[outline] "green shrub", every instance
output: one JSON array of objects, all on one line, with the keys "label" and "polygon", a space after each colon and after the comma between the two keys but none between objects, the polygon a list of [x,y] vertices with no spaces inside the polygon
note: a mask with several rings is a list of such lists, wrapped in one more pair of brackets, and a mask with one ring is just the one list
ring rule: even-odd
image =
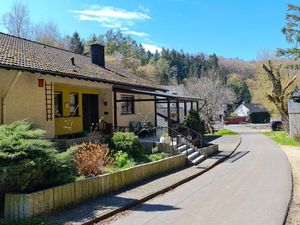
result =
[{"label": "green shrub", "polygon": [[30,219],[14,220],[0,219],[0,225],[51,225],[51,224],[44,222],[41,220],[36,218],[32,218]]},{"label": "green shrub", "polygon": [[19,121],[8,125],[4,125],[0,126],[0,162],[1,166],[0,171],[0,192],[29,192],[55,185],[58,185],[73,180],[76,172],[74,169],[74,161],[71,150],[64,153],[58,153],[54,146],[50,141],[45,139],[43,130],[37,129],[28,123],[23,121]]},{"label": "green shrub", "polygon": [[134,133],[126,132],[117,132],[115,133],[114,133],[110,143],[108,143],[110,148],[115,153],[119,152],[120,151],[128,153],[128,156],[136,160],[140,159],[144,155],[144,151],[143,147],[140,143],[138,137]]},{"label": "green shrub", "polygon": [[193,109],[191,109],[188,114],[184,119],[184,125],[197,132],[204,135],[205,131],[204,121],[202,120],[201,119],[197,110]]},{"label": "green shrub", "polygon": [[62,152],[56,155],[56,165],[54,166],[50,169],[50,173],[51,177],[50,178],[50,183],[46,186],[53,186],[66,183],[73,182],[76,178],[78,175],[76,164],[75,155],[78,146],[72,146],[64,152]]},{"label": "green shrub", "polygon": [[125,168],[129,168],[135,166],[136,164],[131,158],[130,160],[128,153],[120,151],[115,155],[115,160],[114,167],[120,169]]},{"label": "green shrub", "polygon": [[158,153],[150,154],[148,157],[151,162],[160,160],[165,158],[169,155],[165,154],[167,153],[162,152]]}]

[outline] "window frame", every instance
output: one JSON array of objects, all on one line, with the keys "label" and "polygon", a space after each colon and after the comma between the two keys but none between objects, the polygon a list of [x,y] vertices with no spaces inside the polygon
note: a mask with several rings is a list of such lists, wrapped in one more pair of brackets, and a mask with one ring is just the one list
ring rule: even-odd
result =
[{"label": "window frame", "polygon": [[[58,118],[63,117],[63,93],[60,91],[55,91],[54,94],[54,112],[55,118]],[[59,95],[60,96],[59,101],[60,101],[58,107],[59,105],[59,112],[60,110],[59,114],[60,113],[59,115],[56,111],[56,100],[57,98],[55,97]]]},{"label": "window frame", "polygon": [[[78,117],[79,115],[79,93],[75,92],[70,92],[69,95],[69,102],[70,116],[73,117]],[[76,96],[75,99],[74,106],[73,103],[71,101],[72,96]],[[76,110],[74,114],[74,111],[71,110],[72,107]]]},{"label": "window frame", "polygon": [[[134,102],[135,98],[134,95],[121,95],[121,100],[128,100],[123,102],[121,102],[121,115],[130,115],[135,114],[135,100]],[[123,111],[124,107],[126,110],[127,111]],[[130,100],[127,99],[131,98],[130,99]]]}]

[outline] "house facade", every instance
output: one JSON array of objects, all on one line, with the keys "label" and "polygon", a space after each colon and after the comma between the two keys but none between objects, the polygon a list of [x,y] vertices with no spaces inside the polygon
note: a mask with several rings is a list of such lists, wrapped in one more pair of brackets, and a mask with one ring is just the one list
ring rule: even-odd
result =
[{"label": "house facade", "polygon": [[[155,91],[166,91],[160,87],[137,76],[120,74],[111,70],[105,65],[104,54],[104,46],[97,44],[91,46],[92,53],[91,57],[84,56],[50,46],[0,33],[0,96],[1,100],[0,109],[0,118],[1,124],[8,124],[18,120],[26,120],[37,125],[48,133],[45,134],[50,138],[88,131],[102,125],[103,120],[108,131],[117,126],[128,126],[129,122],[133,120],[142,121],[146,119],[155,124],[154,102],[135,102],[135,100],[150,98],[154,100],[154,96],[130,93],[114,92],[115,87],[137,88],[142,90]],[[123,101],[114,105],[114,98]],[[118,118],[118,124],[114,124],[114,118]]]},{"label": "house facade", "polygon": [[65,50],[5,34],[0,32],[0,124],[8,124],[18,120],[26,120],[46,131],[46,136],[50,138],[65,136],[98,129],[102,129],[109,133],[120,127],[128,127],[131,121],[148,121],[157,126],[157,103],[163,101],[169,105],[173,102],[183,101],[198,102],[197,98],[190,97],[186,98],[169,94],[167,89],[132,74],[122,74],[112,70],[109,65],[105,65],[104,46],[97,44],[91,45],[91,57],[81,55]]}]

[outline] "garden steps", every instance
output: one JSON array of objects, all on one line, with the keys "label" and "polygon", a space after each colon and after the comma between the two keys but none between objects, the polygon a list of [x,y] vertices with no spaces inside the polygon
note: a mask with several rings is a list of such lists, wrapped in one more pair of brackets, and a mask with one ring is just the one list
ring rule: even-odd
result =
[{"label": "garden steps", "polygon": [[197,158],[200,154],[201,153],[197,151],[196,152],[193,148],[194,152],[188,155],[188,159],[193,161],[193,159]]},{"label": "garden steps", "polygon": [[195,147],[192,143],[188,141],[184,138],[181,138],[181,143],[187,143],[185,144],[179,144],[175,143],[174,146],[176,146],[177,150],[180,154],[185,155],[189,163],[189,164],[196,165],[206,159],[206,155],[202,154],[201,148],[200,150]]},{"label": "garden steps", "polygon": [[205,155],[199,155],[198,157],[192,160],[192,162],[194,165],[198,164],[202,162],[206,159]]}]

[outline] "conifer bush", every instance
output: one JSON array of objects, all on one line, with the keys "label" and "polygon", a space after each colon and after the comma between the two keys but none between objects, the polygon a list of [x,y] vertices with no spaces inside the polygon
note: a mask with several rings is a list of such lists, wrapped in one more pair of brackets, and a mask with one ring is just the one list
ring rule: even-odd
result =
[{"label": "conifer bush", "polygon": [[49,187],[72,181],[76,175],[76,167],[73,155],[74,153],[70,150],[63,153],[59,153],[51,142],[44,137],[45,131],[36,128],[27,122],[23,121],[19,121],[8,125],[0,125],[0,192],[30,192]]},{"label": "conifer bush", "polygon": [[204,134],[205,132],[205,128],[204,123],[203,119],[202,121],[197,110],[193,109],[191,109],[188,113],[188,114],[184,119],[184,125],[197,132],[201,134]]}]

